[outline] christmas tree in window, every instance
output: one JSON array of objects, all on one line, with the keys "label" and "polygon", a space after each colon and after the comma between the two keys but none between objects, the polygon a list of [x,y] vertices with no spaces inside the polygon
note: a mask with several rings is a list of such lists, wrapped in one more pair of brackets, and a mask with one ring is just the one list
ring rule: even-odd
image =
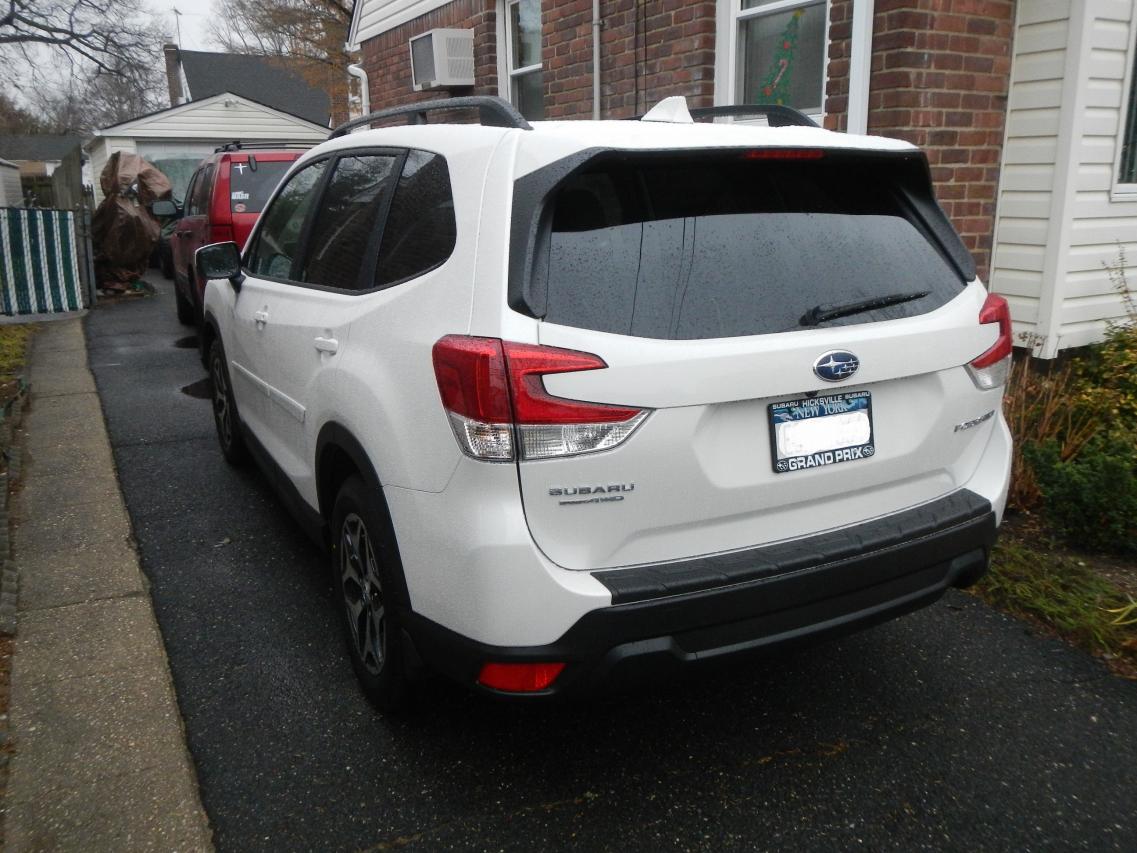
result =
[{"label": "christmas tree in window", "polygon": [[798,40],[800,20],[805,10],[798,9],[792,15],[780,37],[773,55],[769,69],[757,92],[755,102],[759,104],[772,104],[785,105],[790,99],[790,90],[791,74]]}]

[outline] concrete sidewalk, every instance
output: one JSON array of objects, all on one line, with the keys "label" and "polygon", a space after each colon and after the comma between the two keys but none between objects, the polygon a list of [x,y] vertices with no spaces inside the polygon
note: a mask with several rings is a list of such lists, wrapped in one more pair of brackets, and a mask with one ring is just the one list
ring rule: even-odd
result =
[{"label": "concrete sidewalk", "polygon": [[31,401],[24,420],[23,486],[13,498],[12,557],[20,572],[20,597],[11,686],[10,731],[14,749],[7,792],[6,850],[211,850],[208,822],[201,805],[161,637],[131,538],[130,522],[121,497],[100,404],[88,365],[82,322],[71,320],[43,326],[34,339],[30,362]]}]

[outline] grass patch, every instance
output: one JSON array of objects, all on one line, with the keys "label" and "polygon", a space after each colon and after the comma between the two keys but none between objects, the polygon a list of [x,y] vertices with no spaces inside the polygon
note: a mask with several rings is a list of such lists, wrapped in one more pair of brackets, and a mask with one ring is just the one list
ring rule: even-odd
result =
[{"label": "grass patch", "polygon": [[1127,611],[1131,601],[1122,588],[1076,557],[1034,548],[1014,538],[1003,536],[995,548],[989,573],[975,586],[975,592],[990,604],[1058,633],[1076,645],[1106,659],[1114,670],[1130,677],[1137,677],[1137,623]]},{"label": "grass patch", "polygon": [[7,376],[17,373],[24,364],[29,340],[34,331],[34,324],[21,324],[19,325],[0,325],[0,375]]}]

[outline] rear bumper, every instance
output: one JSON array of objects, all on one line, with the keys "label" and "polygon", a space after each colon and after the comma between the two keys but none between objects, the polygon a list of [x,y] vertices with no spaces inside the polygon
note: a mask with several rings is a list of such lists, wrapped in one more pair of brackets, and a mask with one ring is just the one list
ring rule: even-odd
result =
[{"label": "rear bumper", "polygon": [[996,535],[996,514],[987,500],[963,489],[937,501],[895,515],[801,540],[698,560],[593,573],[613,594],[613,605],[589,611],[556,641],[542,646],[504,647],[476,642],[414,613],[405,614],[405,629],[418,656],[430,667],[473,687],[484,662],[567,662],[565,670],[549,689],[526,697],[562,695],[640,679],[665,677],[677,671],[742,654],[760,652],[843,633],[880,622],[932,603],[949,587],[970,585],[985,572]]}]

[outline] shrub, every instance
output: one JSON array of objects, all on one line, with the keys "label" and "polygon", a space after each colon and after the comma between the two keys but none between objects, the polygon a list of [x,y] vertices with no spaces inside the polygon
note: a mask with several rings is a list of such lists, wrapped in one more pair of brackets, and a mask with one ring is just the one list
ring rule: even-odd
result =
[{"label": "shrub", "polygon": [[1037,507],[1042,497],[1034,469],[1028,457],[1031,451],[1045,445],[1052,445],[1057,456],[1062,461],[1073,459],[1100,427],[1101,422],[1087,406],[1072,405],[1072,401],[1080,398],[1082,385],[1072,363],[1057,367],[1051,362],[1044,366],[1027,355],[1016,355],[1009,374],[1004,397],[1004,412],[1014,440],[1009,506],[1029,512]]},{"label": "shrub", "polygon": [[1091,438],[1074,458],[1063,459],[1057,442],[1052,440],[1040,445],[1024,445],[1023,452],[1045,500],[1046,515],[1057,533],[1075,547],[1128,555],[1137,554],[1137,436],[1131,429],[1115,428]]}]

